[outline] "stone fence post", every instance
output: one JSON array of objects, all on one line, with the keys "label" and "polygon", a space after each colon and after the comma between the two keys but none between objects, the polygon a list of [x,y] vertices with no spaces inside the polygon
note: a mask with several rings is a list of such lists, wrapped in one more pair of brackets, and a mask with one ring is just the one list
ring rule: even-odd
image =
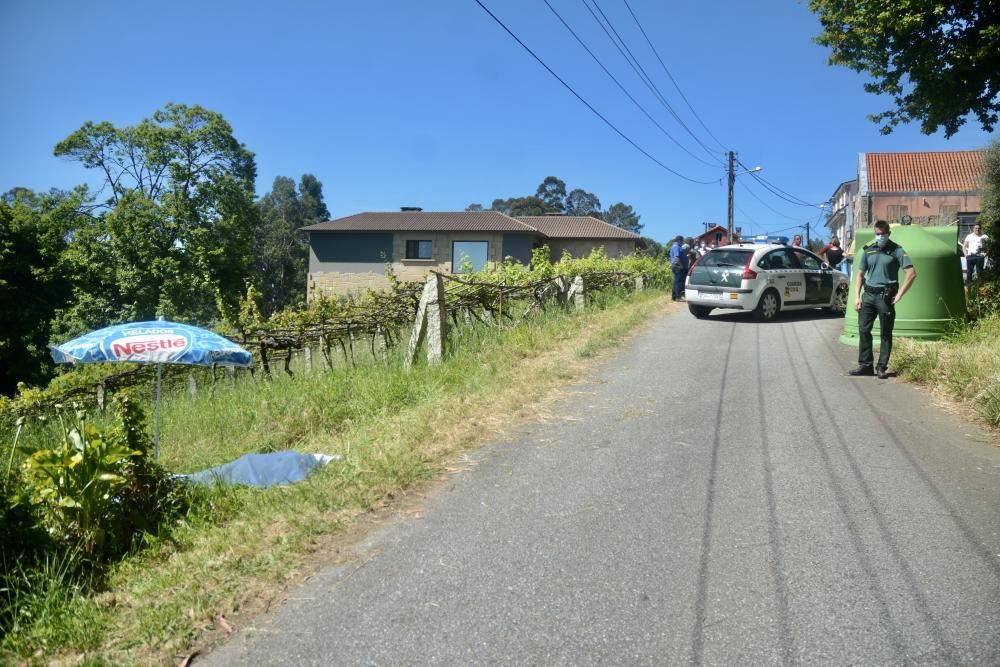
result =
[{"label": "stone fence post", "polygon": [[433,272],[428,274],[418,307],[405,358],[405,368],[411,367],[418,348],[426,339],[427,349],[427,360],[430,365],[442,362],[444,351],[444,340],[446,329],[446,314],[443,277]]}]

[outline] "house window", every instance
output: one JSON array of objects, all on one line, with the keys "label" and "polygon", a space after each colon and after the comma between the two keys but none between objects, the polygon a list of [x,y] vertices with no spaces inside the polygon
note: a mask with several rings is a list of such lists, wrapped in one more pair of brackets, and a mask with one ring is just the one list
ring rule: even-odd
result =
[{"label": "house window", "polygon": [[486,266],[488,255],[488,241],[455,241],[453,244],[452,273],[462,273],[463,262],[471,263],[471,267],[472,271],[482,271]]},{"label": "house window", "polygon": [[432,241],[428,240],[407,240],[406,244],[405,259],[422,259],[427,260],[432,259]]},{"label": "house window", "polygon": [[887,208],[887,214],[888,220],[898,222],[903,216],[908,214],[908,207],[904,205],[889,205]]},{"label": "house window", "polygon": [[958,217],[959,205],[940,205],[940,223],[946,225],[955,223]]}]

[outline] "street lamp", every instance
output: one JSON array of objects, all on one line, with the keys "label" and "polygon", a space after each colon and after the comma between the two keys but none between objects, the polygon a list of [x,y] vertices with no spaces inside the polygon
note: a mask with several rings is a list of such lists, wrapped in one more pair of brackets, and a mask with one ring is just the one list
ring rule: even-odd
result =
[{"label": "street lamp", "polygon": [[729,239],[729,243],[733,243],[733,226],[734,208],[733,193],[736,176],[761,171],[762,167],[758,166],[737,174],[734,170],[735,155],[733,151],[728,151],[728,197],[727,232]]}]

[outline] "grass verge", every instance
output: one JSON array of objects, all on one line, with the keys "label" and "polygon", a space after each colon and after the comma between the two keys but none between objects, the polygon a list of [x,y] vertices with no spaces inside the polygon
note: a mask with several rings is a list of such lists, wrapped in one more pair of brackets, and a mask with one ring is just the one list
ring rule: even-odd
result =
[{"label": "grass verge", "polygon": [[444,473],[447,465],[464,450],[518,422],[544,412],[558,386],[583,376],[595,355],[615,345],[631,331],[671,306],[661,291],[647,291],[627,297],[601,293],[591,308],[580,312],[553,311],[508,330],[472,326],[451,333],[451,352],[442,365],[403,371],[397,355],[384,364],[373,360],[351,370],[219,385],[193,399],[177,393],[164,401],[161,463],[181,473],[219,464],[245,453],[289,448],[343,456],[299,485],[270,489],[216,489],[201,493],[189,514],[144,550],[111,570],[103,594],[86,595],[59,587],[59,568],[53,568],[36,606],[48,615],[16,627],[0,643],[0,661],[15,661],[34,655],[38,661],[95,664],[173,664],[192,649],[224,634],[226,626],[267,609],[312,566],[338,561],[337,540],[378,508],[388,506]]},{"label": "grass verge", "polygon": [[904,378],[929,387],[934,391],[972,409],[980,422],[994,429],[1000,429],[1000,313],[994,312],[960,328],[943,340],[934,342],[922,342],[900,338],[893,347],[893,365]]}]

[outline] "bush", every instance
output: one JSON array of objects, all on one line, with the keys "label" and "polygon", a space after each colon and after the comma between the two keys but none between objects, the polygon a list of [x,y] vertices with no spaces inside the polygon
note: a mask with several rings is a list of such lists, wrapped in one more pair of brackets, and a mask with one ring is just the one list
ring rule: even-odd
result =
[{"label": "bush", "polygon": [[144,533],[153,533],[165,518],[183,509],[184,495],[162,468],[148,460],[149,440],[141,411],[127,396],[115,401],[120,425],[100,429],[88,423],[85,411],[74,408],[72,416],[60,407],[58,413],[62,438],[51,447],[41,447],[29,453],[23,465],[27,494],[35,505],[39,523],[54,543],[65,548],[79,548],[86,559],[98,562],[111,560],[127,553]]}]

